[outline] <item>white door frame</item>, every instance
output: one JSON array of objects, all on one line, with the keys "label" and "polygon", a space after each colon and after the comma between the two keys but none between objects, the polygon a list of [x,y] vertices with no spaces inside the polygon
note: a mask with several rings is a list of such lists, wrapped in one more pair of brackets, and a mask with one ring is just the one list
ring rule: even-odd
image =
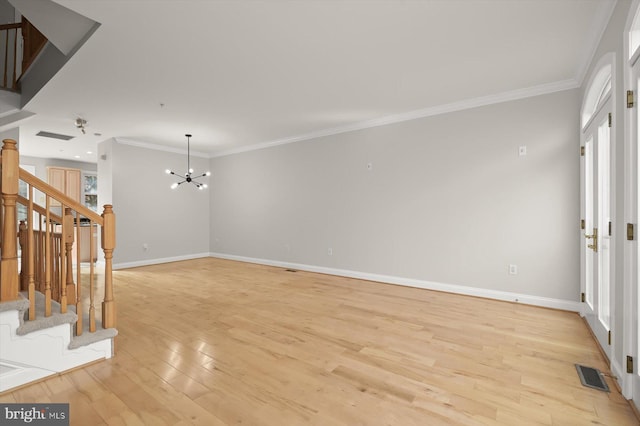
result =
[{"label": "white door frame", "polygon": [[[635,18],[640,8],[640,0],[634,0],[630,8],[623,36],[623,58],[624,90],[634,90],[636,105],[632,108],[626,108],[624,119],[624,227],[628,223],[638,225],[638,204],[639,200],[638,173],[639,153],[637,148],[638,132],[638,90],[637,79],[640,75],[635,75],[633,65],[639,61],[640,50],[631,53],[630,43],[631,33]],[[615,373],[620,377],[619,382],[624,397],[633,400],[634,404],[640,409],[640,378],[638,374],[638,324],[638,287],[639,283],[638,268],[638,230],[633,241],[624,241],[623,276],[623,323],[624,327],[622,335],[623,341],[623,352],[622,357],[633,356],[634,360],[634,374],[626,373],[626,366],[620,366],[620,371]]]},{"label": "white door frame", "polygon": [[[625,293],[629,295],[625,301],[625,311],[630,313],[625,319],[631,335],[625,337],[628,341],[625,347],[626,353],[634,358],[634,373],[625,375],[631,377],[628,381],[629,393],[626,397],[631,399],[640,410],[640,377],[638,373],[637,359],[640,354],[638,337],[639,333],[638,324],[640,317],[638,310],[640,306],[638,290],[639,285],[638,278],[638,232],[636,228],[633,241],[626,241],[625,252],[625,265],[627,277],[625,281]],[[625,206],[628,211],[630,219],[627,223],[633,223],[637,227],[639,222],[638,217],[638,200],[638,177],[637,168],[639,159],[637,146],[638,136],[638,107],[628,108],[629,134],[631,143],[626,146],[629,150],[627,171],[625,169],[625,179],[628,179],[628,206]],[[640,59],[635,58],[630,74],[632,82],[630,86],[637,98],[640,75]]]}]

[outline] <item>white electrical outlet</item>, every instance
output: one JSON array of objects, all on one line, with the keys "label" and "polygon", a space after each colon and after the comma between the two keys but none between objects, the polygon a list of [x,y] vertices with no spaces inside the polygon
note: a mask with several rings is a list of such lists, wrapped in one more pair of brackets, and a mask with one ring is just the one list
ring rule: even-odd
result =
[{"label": "white electrical outlet", "polygon": [[509,274],[512,275],[517,275],[518,273],[518,269],[517,265],[513,264],[509,264]]},{"label": "white electrical outlet", "polygon": [[525,146],[520,146],[518,152],[519,156],[526,156],[527,154],[527,147]]},{"label": "white electrical outlet", "polygon": [[367,163],[366,167],[367,169],[367,170],[371,171],[373,168],[373,164],[371,163]]},{"label": "white electrical outlet", "polygon": [[332,256],[333,252],[332,248],[328,248],[328,255],[331,256]]},{"label": "white electrical outlet", "polygon": [[148,251],[149,247],[150,246],[146,243],[142,243],[144,244],[142,245],[143,251]]}]

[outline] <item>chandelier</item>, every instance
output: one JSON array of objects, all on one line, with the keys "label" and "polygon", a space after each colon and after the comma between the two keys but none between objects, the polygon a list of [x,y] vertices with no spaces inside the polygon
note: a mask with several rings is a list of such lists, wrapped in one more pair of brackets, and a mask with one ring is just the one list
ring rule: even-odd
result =
[{"label": "chandelier", "polygon": [[190,134],[184,134],[187,138],[187,143],[188,147],[187,154],[187,171],[184,176],[180,175],[169,169],[166,170],[166,173],[170,175],[174,175],[182,179],[182,181],[171,184],[171,189],[175,189],[179,186],[184,183],[190,183],[195,185],[198,189],[202,190],[207,188],[207,184],[196,181],[201,177],[210,176],[210,172],[208,171],[200,175],[194,176],[194,170],[190,166],[190,138],[193,136]]}]

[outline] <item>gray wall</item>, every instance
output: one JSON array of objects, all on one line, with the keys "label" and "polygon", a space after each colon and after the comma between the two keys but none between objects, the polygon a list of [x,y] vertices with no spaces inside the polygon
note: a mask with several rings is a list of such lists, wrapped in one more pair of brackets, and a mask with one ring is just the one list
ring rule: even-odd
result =
[{"label": "gray wall", "polygon": [[112,189],[113,183],[113,154],[112,156],[113,145],[117,142],[112,138],[98,144],[97,148],[98,168],[98,205],[103,206],[106,204],[113,204],[113,193]]},{"label": "gray wall", "polygon": [[[168,168],[181,171],[186,168],[186,154],[179,154],[147,149],[118,143],[111,141],[112,199],[116,216],[116,248],[114,252],[114,263],[116,267],[127,266],[137,263],[152,263],[163,259],[170,260],[174,258],[209,253],[209,190],[199,191],[192,185],[173,190],[169,188],[175,179],[163,172]],[[208,166],[208,159],[191,157],[192,166],[196,171],[205,170]],[[149,249],[143,250],[143,244],[147,244]]]},{"label": "gray wall", "polygon": [[15,128],[11,128],[1,131],[0,132],[0,141],[2,141],[5,139],[12,139],[18,142],[18,149],[20,149],[19,144],[20,139],[19,136],[20,132],[18,127],[13,127]]},{"label": "gray wall", "polygon": [[6,0],[0,0],[0,24],[8,24],[17,22],[15,18],[16,14],[15,8]]},{"label": "gray wall", "polygon": [[[569,91],[332,136],[282,146],[211,159],[211,252],[227,255],[288,262],[576,301],[579,293],[579,259],[578,252],[579,188],[578,127],[579,91]],[[508,264],[518,264],[519,275],[508,275]],[[528,156],[518,157],[518,146],[527,145]]]}]

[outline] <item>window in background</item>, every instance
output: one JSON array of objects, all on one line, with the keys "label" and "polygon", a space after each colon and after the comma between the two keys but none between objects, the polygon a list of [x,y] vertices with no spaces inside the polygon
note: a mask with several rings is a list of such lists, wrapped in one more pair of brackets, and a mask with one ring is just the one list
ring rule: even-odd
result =
[{"label": "window in background", "polygon": [[85,174],[83,180],[84,178],[83,192],[84,190],[84,205],[92,210],[97,212],[97,175]]}]

